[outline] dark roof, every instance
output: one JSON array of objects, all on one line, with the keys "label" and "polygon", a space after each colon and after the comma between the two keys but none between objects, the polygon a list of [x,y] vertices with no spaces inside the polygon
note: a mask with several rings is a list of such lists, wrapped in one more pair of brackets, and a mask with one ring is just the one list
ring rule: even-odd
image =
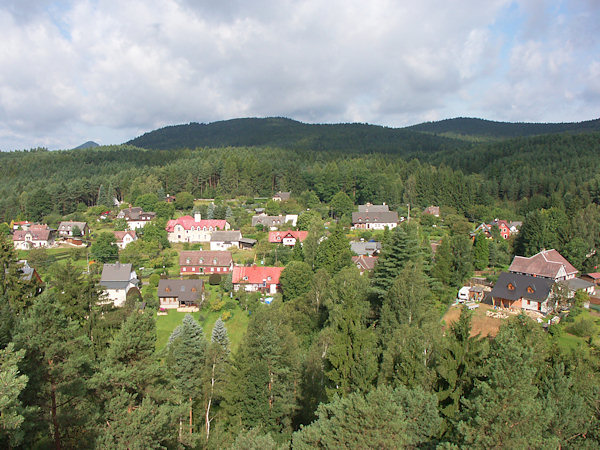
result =
[{"label": "dark roof", "polygon": [[228,242],[239,242],[242,236],[240,231],[215,231],[211,233],[211,242],[221,242],[219,241]]},{"label": "dark roof", "polygon": [[377,252],[381,251],[381,242],[368,241],[368,242],[350,242],[351,250],[358,255],[372,255]]},{"label": "dark roof", "polygon": [[198,265],[220,267],[229,267],[232,263],[232,254],[228,251],[181,251],[179,258],[179,266]]},{"label": "dark roof", "polygon": [[180,301],[189,302],[197,301],[201,297],[203,286],[203,281],[190,279],[185,280],[177,279],[160,279],[157,291],[159,298],[176,298]]},{"label": "dark roof", "polygon": [[77,226],[82,232],[87,225],[87,223],[85,222],[69,221],[64,221],[59,223],[58,231],[68,231],[72,230],[73,227]]},{"label": "dark roof", "polygon": [[291,192],[283,192],[279,191],[279,192],[273,195],[273,198],[280,198],[282,201],[289,200],[291,196]]},{"label": "dark roof", "polygon": [[[543,301],[547,299],[551,291],[554,281],[549,279],[507,272],[502,272],[491,292],[492,298],[501,298],[513,301],[522,298],[535,301]],[[509,285],[513,285],[514,289],[509,289]],[[532,292],[529,292],[528,288],[531,288]]]},{"label": "dark roof", "polygon": [[565,284],[570,291],[585,290],[591,288],[595,286],[593,283],[586,281],[580,278],[571,278],[571,279],[561,282]]},{"label": "dark roof", "polygon": [[261,215],[256,215],[252,217],[252,226],[261,225],[270,227],[285,224],[286,222],[286,215],[273,216],[269,216],[265,214],[259,214]]},{"label": "dark roof", "polygon": [[131,220],[135,221],[140,220],[146,220],[141,216],[147,217],[150,219],[156,216],[156,212],[144,212],[141,207],[129,207],[131,208],[124,209],[120,211],[119,216],[123,216],[126,220],[130,221]]},{"label": "dark roof", "polygon": [[364,205],[358,205],[358,212],[389,212],[389,206],[385,204],[381,205],[377,205],[368,204]]},{"label": "dark roof", "polygon": [[398,213],[394,211],[388,211],[384,212],[352,212],[352,224],[375,223],[398,223]]},{"label": "dark roof", "polygon": [[114,264],[104,264],[101,278],[101,282],[118,282],[127,281],[127,282],[131,279],[132,265],[131,263],[126,264],[122,264],[118,262]]},{"label": "dark roof", "polygon": [[241,238],[239,241],[240,243],[248,245],[254,245],[258,242],[257,241],[256,239],[248,238]]}]

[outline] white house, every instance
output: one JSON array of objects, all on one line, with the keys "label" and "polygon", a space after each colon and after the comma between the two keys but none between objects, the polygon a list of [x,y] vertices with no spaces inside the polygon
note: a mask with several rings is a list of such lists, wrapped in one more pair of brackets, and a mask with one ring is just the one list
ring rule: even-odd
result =
[{"label": "white house", "polygon": [[119,249],[125,249],[128,244],[137,240],[137,236],[135,231],[130,230],[126,231],[113,231],[116,239],[116,243]]},{"label": "white house", "polygon": [[230,224],[225,220],[201,220],[201,214],[197,213],[192,217],[188,215],[180,217],[177,219],[169,220],[166,227],[169,242],[175,243],[184,242],[194,243],[205,242],[210,242],[212,233],[216,231],[225,231],[230,229]]},{"label": "white house", "polygon": [[138,286],[139,281],[137,278],[136,272],[132,269],[132,264],[122,264],[118,262],[114,264],[104,264],[101,279],[99,284],[103,287],[107,299],[113,302],[115,306],[119,307],[125,304],[127,292],[132,288]]},{"label": "white house", "polygon": [[210,241],[210,251],[223,251],[227,250],[231,247],[240,248],[240,240],[242,239],[242,235],[240,231],[216,231],[212,233]]}]

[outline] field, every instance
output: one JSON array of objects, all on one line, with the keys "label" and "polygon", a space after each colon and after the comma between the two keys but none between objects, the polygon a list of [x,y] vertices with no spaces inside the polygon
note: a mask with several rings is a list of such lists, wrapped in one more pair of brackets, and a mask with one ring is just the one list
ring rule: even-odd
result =
[{"label": "field", "polygon": [[[228,332],[232,351],[236,351],[245,333],[249,319],[247,312],[242,310],[239,307],[231,311],[233,316],[225,322],[225,326]],[[174,311],[169,311],[167,315],[161,316],[157,316],[157,348],[160,349],[164,348],[172,331],[181,323],[186,313]],[[215,321],[222,315],[223,310],[218,312],[204,310],[191,314],[195,319],[200,321],[207,339],[211,339],[210,338]]]},{"label": "field", "polygon": [[[494,310],[493,306],[481,303],[477,309],[473,310],[471,335],[474,336],[478,334],[482,337],[491,336],[493,337],[497,334],[499,329],[503,322],[503,319],[493,318],[486,315],[486,311],[490,310]],[[443,321],[446,327],[459,319],[462,307],[459,305],[457,306],[451,306],[443,317]]]}]

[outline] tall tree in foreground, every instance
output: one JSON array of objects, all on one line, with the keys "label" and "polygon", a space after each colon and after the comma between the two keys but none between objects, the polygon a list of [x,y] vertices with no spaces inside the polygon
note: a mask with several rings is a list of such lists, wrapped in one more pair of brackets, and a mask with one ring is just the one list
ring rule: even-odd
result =
[{"label": "tall tree in foreground", "polygon": [[18,366],[19,362],[24,358],[25,350],[15,351],[14,346],[11,342],[6,348],[0,350],[0,445],[4,448],[11,448],[20,444],[23,438],[23,433],[21,430],[21,425],[24,420],[22,403],[19,399],[19,395],[26,385],[28,380],[27,376],[20,373]]},{"label": "tall tree in foreground", "polygon": [[207,369],[208,381],[206,390],[205,425],[206,439],[209,440],[210,436],[212,416],[211,415],[211,409],[215,402],[219,402],[223,397],[223,390],[225,381],[225,377],[229,362],[229,340],[227,330],[221,318],[218,318],[212,330],[211,342],[208,348],[207,355]]}]

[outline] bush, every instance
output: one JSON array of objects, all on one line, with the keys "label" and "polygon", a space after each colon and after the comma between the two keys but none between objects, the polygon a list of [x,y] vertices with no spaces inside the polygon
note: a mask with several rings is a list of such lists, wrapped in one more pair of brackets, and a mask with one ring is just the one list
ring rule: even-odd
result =
[{"label": "bush", "polygon": [[221,319],[224,321],[226,321],[231,318],[233,314],[232,313],[231,311],[226,311],[222,314]]},{"label": "bush", "polygon": [[149,276],[149,285],[153,287],[157,287],[159,283],[160,279],[160,275],[159,275],[155,273]]},{"label": "bush", "polygon": [[583,319],[576,322],[572,325],[567,328],[567,331],[572,334],[579,337],[586,337],[591,336],[595,333],[596,327],[593,321],[588,319]]},{"label": "bush", "polygon": [[209,284],[213,286],[219,285],[221,281],[221,275],[216,273],[214,273],[209,276]]},{"label": "bush", "polygon": [[210,302],[210,307],[212,311],[220,311],[225,305],[225,301],[224,301],[220,299],[216,298]]},{"label": "bush", "polygon": [[236,309],[238,305],[236,301],[232,300],[229,300],[225,302],[224,309],[230,311],[234,310]]}]

